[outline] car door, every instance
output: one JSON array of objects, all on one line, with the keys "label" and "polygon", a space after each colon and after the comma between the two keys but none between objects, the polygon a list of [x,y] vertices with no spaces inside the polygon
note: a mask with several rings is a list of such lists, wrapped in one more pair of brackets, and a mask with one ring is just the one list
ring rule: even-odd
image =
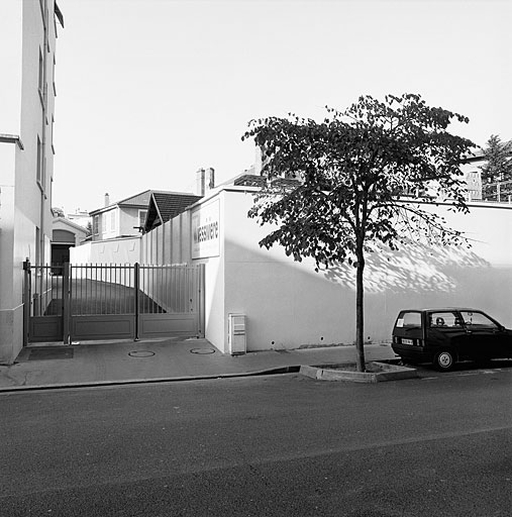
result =
[{"label": "car door", "polygon": [[442,349],[450,349],[456,352],[457,357],[465,357],[469,344],[469,337],[466,333],[462,321],[458,312],[451,310],[445,310],[441,311],[432,311],[427,314],[427,339],[429,346],[434,348],[439,351]]},{"label": "car door", "polygon": [[486,359],[496,357],[501,357],[507,340],[507,336],[505,330],[493,320],[482,312],[478,311],[471,311],[467,310],[460,313],[463,320],[466,332],[469,337],[470,356],[475,359]]}]

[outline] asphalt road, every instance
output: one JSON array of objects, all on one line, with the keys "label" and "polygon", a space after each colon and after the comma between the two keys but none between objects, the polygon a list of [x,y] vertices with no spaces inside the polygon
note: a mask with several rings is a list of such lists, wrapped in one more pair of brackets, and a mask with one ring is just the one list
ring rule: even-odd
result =
[{"label": "asphalt road", "polygon": [[254,378],[1,394],[0,399],[0,516],[324,516],[353,517],[426,516],[503,517],[512,515],[512,367],[486,370],[462,370],[444,375],[429,371],[420,379],[366,385],[317,381],[294,374]]}]

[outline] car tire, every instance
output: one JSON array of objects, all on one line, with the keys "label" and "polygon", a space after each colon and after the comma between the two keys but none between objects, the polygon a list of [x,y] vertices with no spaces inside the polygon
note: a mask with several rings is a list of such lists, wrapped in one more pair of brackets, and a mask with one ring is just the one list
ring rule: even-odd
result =
[{"label": "car tire", "polygon": [[442,350],[435,355],[433,363],[436,368],[441,371],[448,371],[453,368],[455,361],[454,353],[449,350]]}]

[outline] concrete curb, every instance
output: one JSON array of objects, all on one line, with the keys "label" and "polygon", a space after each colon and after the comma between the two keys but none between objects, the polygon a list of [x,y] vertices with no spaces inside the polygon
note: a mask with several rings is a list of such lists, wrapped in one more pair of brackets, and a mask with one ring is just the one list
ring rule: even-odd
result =
[{"label": "concrete curb", "polygon": [[375,361],[369,363],[376,371],[359,372],[346,369],[342,369],[348,365],[346,364],[319,366],[301,366],[299,373],[316,380],[331,381],[344,381],[364,383],[372,383],[406,379],[415,378],[419,376],[416,369]]},{"label": "concrete curb", "polygon": [[169,377],[141,379],[127,379],[106,381],[92,381],[72,383],[62,383],[39,385],[21,385],[4,387],[0,387],[0,393],[30,391],[38,391],[75,388],[100,387],[130,385],[179,382],[203,380],[227,379],[244,377],[296,373],[300,371],[301,365],[295,365],[293,366],[277,367],[249,372],[229,373],[191,376]]}]

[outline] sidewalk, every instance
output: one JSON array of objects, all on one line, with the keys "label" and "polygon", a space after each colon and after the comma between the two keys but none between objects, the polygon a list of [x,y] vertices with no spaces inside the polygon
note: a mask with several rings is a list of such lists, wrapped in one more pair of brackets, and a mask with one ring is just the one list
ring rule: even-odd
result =
[{"label": "sidewalk", "polygon": [[[252,352],[238,356],[223,355],[205,339],[160,339],[135,342],[131,341],[101,342],[67,346],[61,345],[24,348],[13,366],[0,366],[0,392],[59,387],[86,386],[164,381],[203,379],[270,373],[278,369],[291,370],[302,365],[322,365],[355,361],[355,346],[337,346],[280,351]],[[365,345],[366,360],[391,359],[395,357],[390,345]]]}]

